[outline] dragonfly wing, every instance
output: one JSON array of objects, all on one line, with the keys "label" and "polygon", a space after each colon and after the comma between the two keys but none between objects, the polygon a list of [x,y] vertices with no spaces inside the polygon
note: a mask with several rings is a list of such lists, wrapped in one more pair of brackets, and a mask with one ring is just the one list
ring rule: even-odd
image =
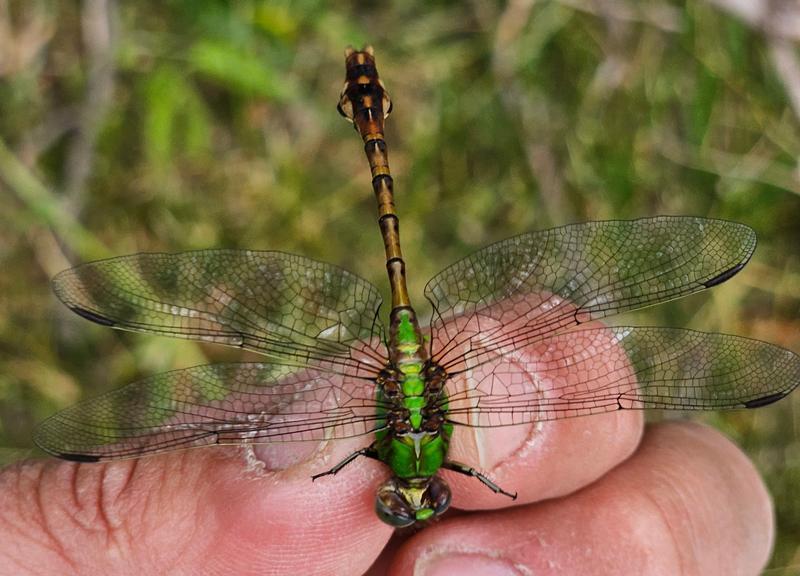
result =
[{"label": "dragonfly wing", "polygon": [[280,360],[310,365],[321,358],[349,358],[349,365],[355,366],[353,347],[361,350],[361,361],[369,363],[368,356],[379,366],[383,354],[362,343],[382,339],[383,329],[378,318],[381,296],[376,288],[364,280],[338,267],[291,254],[238,250],[211,250],[180,253],[147,253],[125,256],[81,265],[58,274],[53,281],[55,294],[74,312],[95,322],[117,328],[206,341],[247,348]]},{"label": "dragonfly wing", "polygon": [[575,330],[553,336],[512,354],[497,355],[491,360],[457,375],[448,387],[450,391],[448,419],[456,423],[474,426],[493,426],[526,423],[628,409],[711,410],[760,407],[783,398],[800,384],[800,356],[788,350],[756,340],[730,335],[661,327],[603,327]]},{"label": "dragonfly wing", "polygon": [[164,373],[133,383],[70,407],[45,420],[36,430],[33,440],[44,450],[58,457],[82,461],[92,461],[131,458],[172,450],[218,444],[238,444],[320,440],[356,436],[373,432],[376,424],[376,403],[374,393],[374,382],[315,370],[268,363],[231,363],[200,366]]},{"label": "dragonfly wing", "polygon": [[[726,221],[684,217],[657,217],[630,221],[589,222],[521,235],[489,246],[450,266],[429,281],[424,292],[433,305],[432,342],[437,343],[433,357],[452,372],[459,368],[457,364],[477,360],[477,347],[486,352],[527,344],[587,321],[663,302],[699,291],[725,281],[744,266],[755,249],[756,239],[754,231],[743,225]],[[486,322],[505,314],[504,322]],[[477,338],[481,340],[480,347],[470,345]]]}]

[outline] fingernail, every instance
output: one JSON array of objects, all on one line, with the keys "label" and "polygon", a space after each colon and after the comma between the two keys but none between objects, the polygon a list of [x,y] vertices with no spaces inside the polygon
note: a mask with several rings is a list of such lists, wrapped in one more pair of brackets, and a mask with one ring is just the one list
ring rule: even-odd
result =
[{"label": "fingernail", "polygon": [[[462,437],[467,451],[472,453],[478,457],[468,458],[470,465],[489,471],[509,460],[528,447],[529,443],[535,438],[537,425],[520,419],[519,415],[510,411],[481,418],[475,423],[492,424],[491,429],[480,426],[470,427],[469,432]],[[514,396],[514,402],[529,402],[531,406],[535,406],[540,397],[539,384],[530,373],[524,358],[502,357],[475,369],[471,375],[473,380],[479,382],[478,388],[481,393],[492,394],[504,391]]]},{"label": "fingernail", "polygon": [[476,554],[458,554],[439,557],[427,564],[421,573],[427,576],[449,576],[467,574],[478,576],[522,576],[522,572],[517,569],[510,563],[504,560]]}]

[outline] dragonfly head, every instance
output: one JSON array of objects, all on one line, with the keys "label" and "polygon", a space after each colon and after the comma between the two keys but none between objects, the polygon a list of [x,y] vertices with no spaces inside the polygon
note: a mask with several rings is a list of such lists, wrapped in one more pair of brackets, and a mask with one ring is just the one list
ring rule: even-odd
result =
[{"label": "dragonfly head", "polygon": [[410,526],[417,522],[424,522],[442,514],[449,507],[451,499],[450,489],[446,482],[438,476],[431,477],[415,481],[408,481],[395,477],[391,478],[381,485],[377,492],[375,508],[379,518],[389,525],[397,528]]}]

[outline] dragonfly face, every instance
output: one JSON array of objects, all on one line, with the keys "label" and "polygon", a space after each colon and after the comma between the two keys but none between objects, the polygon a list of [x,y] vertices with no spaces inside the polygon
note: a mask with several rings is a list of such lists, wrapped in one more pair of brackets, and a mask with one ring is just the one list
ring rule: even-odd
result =
[{"label": "dragonfly face", "polygon": [[397,528],[407,527],[419,522],[427,522],[440,515],[448,509],[451,499],[450,489],[446,482],[439,476],[433,476],[426,479],[406,481],[396,477],[391,478],[379,487],[376,498],[375,509],[379,518],[386,523]]},{"label": "dragonfly face", "polygon": [[[169,254],[138,254],[80,265],[54,277],[54,293],[77,315],[109,327],[222,344],[257,352],[264,361],[199,366],[153,376],[59,412],[38,426],[34,439],[41,448],[58,457],[87,463],[135,457],[198,446],[328,440],[364,436],[370,444],[321,475],[334,474],[361,454],[388,464],[394,476],[379,488],[375,506],[380,518],[395,527],[433,519],[449,507],[450,490],[438,474],[442,468],[476,477],[495,492],[513,497],[474,469],[448,459],[449,443],[454,426],[489,427],[538,422],[630,409],[708,410],[761,407],[784,397],[800,384],[800,357],[790,351],[748,338],[663,327],[599,326],[594,321],[702,291],[733,277],[755,251],[755,232],[742,224],[696,217],[662,217],[576,224],[520,235],[486,247],[444,269],[427,283],[424,293],[433,308],[429,340],[424,339],[408,294],[383,125],[390,104],[378,76],[371,50],[359,51],[347,52],[347,79],[339,108],[362,135],[371,172],[392,297],[388,332],[380,320],[381,292],[365,280],[335,266],[290,254],[237,250],[214,250]],[[547,361],[535,361],[536,350],[547,350]],[[619,358],[606,367],[602,358]]]}]

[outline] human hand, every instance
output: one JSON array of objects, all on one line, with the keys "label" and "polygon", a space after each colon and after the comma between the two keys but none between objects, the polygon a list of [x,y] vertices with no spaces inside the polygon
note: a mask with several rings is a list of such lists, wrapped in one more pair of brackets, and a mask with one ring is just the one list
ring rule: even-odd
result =
[{"label": "human hand", "polygon": [[[758,574],[768,559],[773,536],[771,502],[750,461],[730,442],[710,428],[683,422],[644,427],[641,411],[618,411],[594,416],[496,429],[456,429],[449,456],[479,468],[505,489],[519,492],[517,502],[497,495],[475,480],[444,471],[453,492],[453,506],[470,513],[452,511],[423,531],[402,533],[389,542],[393,532],[373,512],[374,490],[388,473],[385,465],[362,458],[337,474],[311,482],[311,475],[327,469],[366,442],[363,438],[329,443],[309,453],[308,446],[280,444],[257,448],[256,454],[269,471],[247,466],[239,448],[207,448],[119,462],[91,464],[39,460],[12,465],[0,474],[0,574],[362,574],[373,564],[370,574]],[[612,357],[597,362],[613,364]]]},{"label": "human hand", "polygon": [[[522,505],[459,515],[451,514],[384,553],[374,574],[525,574],[758,574],[768,559],[773,536],[771,502],[753,466],[732,443],[710,428],[685,422],[650,426],[637,448],[640,419],[613,414],[552,424],[552,431],[496,467],[492,476],[503,485],[519,489]],[[57,461],[32,461],[9,466],[0,475],[0,574],[359,574],[374,562],[393,533],[372,511],[372,492],[385,472],[379,463],[364,460],[335,476],[311,483],[308,476],[319,467],[308,462],[258,478],[244,471],[236,450],[211,449],[105,464],[80,464]],[[451,477],[455,506],[469,509],[509,504],[476,481]],[[477,461],[476,445],[462,447],[463,460]],[[581,448],[570,442],[582,438]],[[634,447],[634,455],[620,463]]]}]

